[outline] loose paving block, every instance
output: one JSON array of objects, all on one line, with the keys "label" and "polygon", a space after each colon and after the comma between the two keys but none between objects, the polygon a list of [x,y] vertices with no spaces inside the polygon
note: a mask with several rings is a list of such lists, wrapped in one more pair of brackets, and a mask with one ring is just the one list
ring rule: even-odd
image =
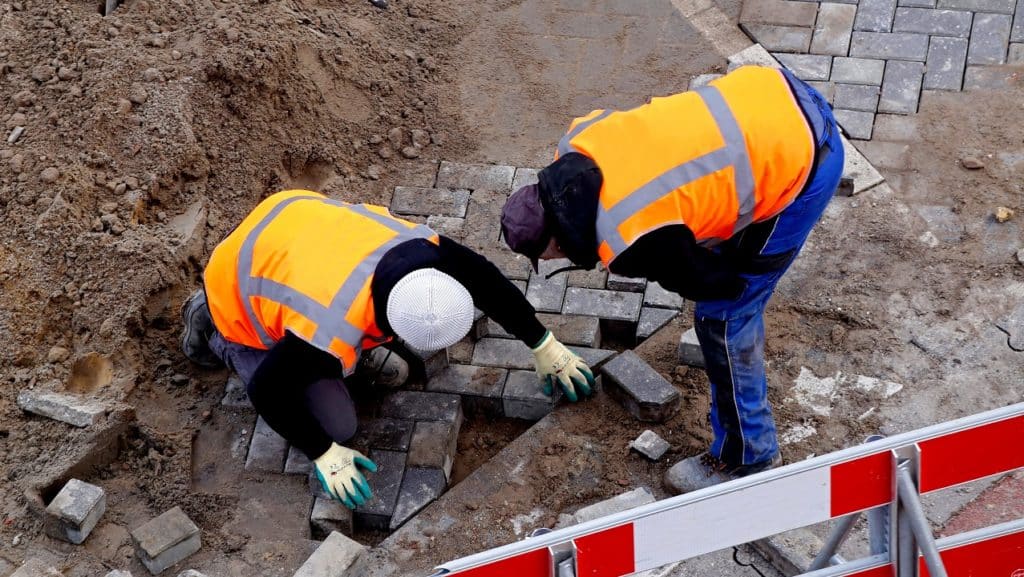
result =
[{"label": "loose paving block", "polygon": [[681,309],[684,304],[684,299],[677,293],[664,289],[656,282],[649,282],[646,287],[643,302],[643,306],[662,308]]},{"label": "loose paving block", "polygon": [[678,411],[680,403],[680,394],[672,385],[631,350],[627,350],[605,365],[602,369],[602,373],[609,383],[608,390],[611,395],[619,400],[634,417],[641,421],[664,422]]},{"label": "loose paving block", "polygon": [[471,412],[495,416],[502,413],[501,397],[508,371],[500,368],[465,365],[453,365],[435,376],[425,385],[428,391],[457,394],[461,396],[464,408],[467,412]]},{"label": "loose paving block", "polygon": [[429,379],[449,366],[448,354],[446,349],[442,349],[434,351],[421,351],[406,344],[406,346],[416,357],[420,364],[424,376]]},{"label": "loose paving block", "polygon": [[470,198],[466,214],[466,220],[462,228],[463,242],[469,245],[475,245],[482,246],[499,243],[501,238],[501,211],[507,199],[507,192],[482,189],[478,189],[473,192]]},{"label": "loose paving block", "polygon": [[907,62],[891,61],[887,63],[880,99],[878,105],[878,112],[908,114],[917,112],[924,70],[924,64],[920,62]]},{"label": "loose paving block", "polygon": [[851,138],[867,140],[871,138],[872,134],[872,127],[874,119],[874,114],[869,112],[835,109],[834,114],[837,121],[842,128]]},{"label": "loose paving block", "polygon": [[645,340],[663,327],[680,314],[678,310],[647,307],[643,307],[641,313],[639,321],[637,325],[636,338],[639,343]]},{"label": "loose paving block", "polygon": [[463,189],[435,188],[403,187],[396,187],[390,205],[390,212],[399,215],[412,215],[428,217],[434,215],[465,218],[470,196],[470,191]]},{"label": "loose paving block", "polygon": [[106,405],[97,401],[88,400],[78,396],[49,392],[31,391],[21,391],[17,397],[17,404],[24,411],[66,423],[76,427],[83,428],[95,424],[106,414],[109,409]]},{"label": "loose paving block", "polygon": [[1014,10],[1015,0],[938,0],[937,7],[941,9],[962,10],[977,12],[1009,14],[1013,14]]},{"label": "loose paving block", "polygon": [[416,422],[408,455],[407,466],[434,469],[442,471],[446,479],[450,478],[456,452],[459,427],[456,423],[437,421]]},{"label": "loose paving block", "polygon": [[606,288],[609,290],[629,292],[644,292],[647,283],[646,279],[627,277],[610,273],[606,283]]},{"label": "loose paving block", "polygon": [[972,13],[964,11],[944,10],[904,7],[906,8],[897,8],[893,28],[897,32],[909,32],[966,38],[971,32]]},{"label": "loose paving block", "polygon": [[353,532],[353,515],[352,510],[336,500],[329,498],[315,497],[310,519],[310,525],[313,538],[317,540],[325,540],[333,531],[350,536]]},{"label": "loose paving block", "polygon": [[63,573],[40,559],[36,558],[31,558],[24,563],[9,576],[12,577],[63,577]]},{"label": "loose paving block", "polygon": [[745,23],[758,23],[778,25],[810,27],[814,25],[817,9],[816,4],[796,2],[784,0],[747,0],[743,5],[739,20]]},{"label": "loose paving block", "polygon": [[442,161],[438,173],[437,186],[443,188],[466,189],[474,190],[481,189],[505,192],[510,191],[515,171],[514,166],[463,164]]},{"label": "loose paving block", "polygon": [[311,556],[303,564],[295,573],[293,577],[358,577],[366,571],[367,565],[367,547],[337,532],[330,534]]},{"label": "loose paving block", "polygon": [[1024,0],[1017,0],[1017,6],[1010,38],[1011,42],[1024,42]]},{"label": "loose paving block", "polygon": [[473,355],[472,364],[479,366],[497,367],[511,369],[524,369],[533,368],[533,356],[528,346],[517,340],[488,337],[477,342]]},{"label": "loose paving block", "polygon": [[422,509],[441,495],[447,487],[447,480],[440,470],[409,467],[406,471],[399,494],[397,505],[390,524],[390,530],[394,531]]},{"label": "loose paving block", "polygon": [[373,450],[368,457],[378,465],[378,471],[366,476],[374,496],[370,501],[356,508],[354,514],[354,520],[357,527],[368,529],[385,531],[389,528],[391,518],[394,512],[406,464],[406,453],[391,451]]},{"label": "loose paving block", "polygon": [[580,509],[573,516],[576,524],[590,521],[639,507],[657,501],[650,490],[644,487],[640,487],[630,491]]},{"label": "loose paving block", "polygon": [[630,448],[642,454],[650,460],[655,461],[661,458],[670,447],[670,444],[651,430],[645,430],[638,438],[630,442]]},{"label": "loose paving block", "polygon": [[536,310],[544,312],[559,312],[562,308],[566,288],[567,276],[560,274],[548,279],[539,274],[532,274],[528,284],[526,294],[526,298]]},{"label": "loose paving block", "polygon": [[702,74],[694,77],[689,81],[688,89],[691,90],[708,85],[712,81],[723,76],[722,74],[712,73],[708,74]]},{"label": "loose paving block", "polygon": [[848,53],[855,17],[857,13],[857,6],[853,5],[830,3],[821,3],[819,10],[819,14],[815,25],[813,38],[810,48],[811,53],[844,56]]},{"label": "loose paving block", "polygon": [[695,330],[692,328],[684,332],[681,337],[678,349],[678,359],[680,364],[701,368],[705,367],[703,352],[696,334]]},{"label": "loose paving block", "polygon": [[831,105],[834,95],[835,84],[831,82],[811,81],[807,81],[806,83],[820,93],[825,100]]},{"label": "loose paving block", "polygon": [[[601,339],[600,319],[586,316],[539,313],[536,318],[561,342],[567,345],[575,345],[587,347],[600,347]],[[492,337],[509,339],[514,337],[505,331],[502,327],[492,320],[489,324],[487,334]]]},{"label": "loose paving block", "polygon": [[360,423],[359,428],[352,442],[354,446],[364,449],[379,449],[404,452],[408,451],[414,424],[413,420],[405,420],[382,417],[369,420]]},{"label": "loose paving block", "polygon": [[965,64],[968,48],[968,40],[964,38],[950,38],[934,36],[931,40],[926,65],[926,71],[923,82],[923,89],[935,89],[959,91],[962,86],[962,81],[965,69]]},{"label": "loose paving block", "polygon": [[572,346],[567,346],[568,349],[582,358],[585,363],[594,371],[596,377],[596,372],[602,365],[617,355],[616,351],[611,350]]},{"label": "loose paving block", "polygon": [[824,81],[829,79],[832,58],[831,56],[808,54],[775,54],[774,56],[787,68],[802,80],[817,81]]},{"label": "loose paving block", "polygon": [[1024,43],[1012,43],[1009,47],[1007,60],[1007,64],[1015,65],[1024,63]]},{"label": "loose paving block", "polygon": [[996,14],[975,14],[974,19],[967,58],[967,63],[973,65],[989,65],[1004,64],[1006,57],[1012,21],[1010,15]]},{"label": "loose paving block", "polygon": [[517,167],[515,171],[511,187],[511,191],[514,192],[525,186],[538,183],[538,175],[541,169],[533,168],[529,168]]},{"label": "loose paving block", "polygon": [[441,421],[462,423],[461,398],[457,395],[419,391],[399,391],[390,395],[382,402],[381,415],[389,418],[416,421]]},{"label": "loose paving block", "polygon": [[913,116],[880,114],[875,117],[874,137],[876,140],[889,141],[913,141],[918,138],[917,121]]},{"label": "loose paving block", "polygon": [[[845,157],[844,161],[843,176],[853,179],[853,194],[855,195],[881,184],[884,180],[882,176],[860,152],[852,144],[847,138],[843,136],[842,140]],[[850,112],[850,114],[864,114],[860,113]]]},{"label": "loose paving block", "polygon": [[429,228],[441,235],[460,241],[464,240],[463,231],[465,223],[465,218],[432,215],[428,217],[426,223]]},{"label": "loose paving block", "polygon": [[517,370],[510,372],[503,394],[503,401],[504,413],[506,417],[535,421],[539,420],[552,411],[561,395],[560,389],[556,389],[552,398],[543,394],[542,387],[534,371]]},{"label": "loose paving block", "polygon": [[727,71],[730,72],[742,66],[749,65],[754,65],[775,68],[779,68],[780,66],[777,60],[760,44],[755,44],[728,57],[727,60],[728,64]]},{"label": "loose paving block", "polygon": [[201,534],[199,529],[179,507],[175,507],[136,529],[131,533],[137,556],[146,568],[155,575],[190,556],[201,548]]},{"label": "loose paving block", "polygon": [[291,475],[308,475],[312,469],[312,463],[306,454],[302,451],[293,446],[289,448],[284,470],[285,473]]},{"label": "loose paving block", "polygon": [[885,66],[885,60],[842,57],[836,57],[833,61],[831,81],[837,83],[873,85],[878,86],[882,84]]},{"label": "loose paving block", "polygon": [[260,415],[257,419],[245,464],[245,471],[258,471],[278,473],[282,472],[288,452],[288,442],[272,429]]},{"label": "loose paving block", "polygon": [[220,405],[230,408],[245,409],[252,409],[254,408],[248,396],[246,388],[240,377],[231,373],[225,386],[225,392]]},{"label": "loose paving block", "polygon": [[604,319],[620,320],[634,323],[638,320],[643,298],[642,294],[617,291],[600,290],[569,287],[566,292],[565,302],[563,308],[563,313],[594,316]]},{"label": "loose paving block", "polygon": [[[800,53],[807,52],[811,44],[812,34],[812,28],[802,27],[780,26],[767,24],[747,23],[740,23],[742,27],[750,37],[757,39],[759,43],[772,52],[783,52]],[[696,87],[691,83],[691,90]]]},{"label": "loose paving block", "polygon": [[963,90],[995,90],[1009,88],[1020,84],[1020,72],[1013,67],[997,66],[968,66],[965,72]]},{"label": "loose paving block", "polygon": [[929,35],[912,33],[889,33],[859,32],[855,31],[852,36],[849,56],[859,58],[925,61],[927,54]]},{"label": "loose paving block", "polygon": [[872,32],[888,32],[892,30],[893,19],[896,8],[897,0],[861,0],[858,5],[856,17],[854,25],[854,30]]},{"label": "loose paving block", "polygon": [[878,102],[880,90],[878,86],[867,85],[837,84],[834,100],[834,107],[838,109],[842,109],[874,113],[876,109]]},{"label": "loose paving block", "polygon": [[46,531],[52,537],[80,545],[89,535],[105,511],[106,507],[105,491],[101,488],[77,479],[70,479],[46,508]]}]

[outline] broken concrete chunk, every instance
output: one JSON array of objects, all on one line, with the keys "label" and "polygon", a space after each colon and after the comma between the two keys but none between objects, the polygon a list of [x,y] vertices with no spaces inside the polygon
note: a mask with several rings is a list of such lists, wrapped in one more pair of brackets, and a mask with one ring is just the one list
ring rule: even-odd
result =
[{"label": "broken concrete chunk", "polygon": [[105,511],[106,505],[105,493],[102,488],[76,479],[70,479],[46,508],[46,529],[49,536],[76,544],[81,544],[89,535]]},{"label": "broken concrete chunk", "polygon": [[367,562],[366,558],[367,548],[338,532],[334,532],[329,535],[320,546],[295,573],[293,577],[333,577],[356,576],[362,575],[366,570]]},{"label": "broken concrete chunk", "polygon": [[316,497],[310,519],[311,530],[313,538],[319,540],[326,539],[333,531],[350,536],[353,532],[353,515],[351,510],[336,500],[328,498]]},{"label": "broken concrete chunk", "polygon": [[201,548],[201,534],[199,529],[178,506],[166,512],[131,532],[137,555],[146,568],[155,575],[190,556]]},{"label": "broken concrete chunk", "polygon": [[644,486],[580,509],[573,516],[575,524],[579,524],[655,502],[656,500],[652,493]]},{"label": "broken concrete chunk", "polygon": [[447,485],[447,480],[442,472],[436,469],[429,469],[415,468],[411,467],[406,470],[399,495],[398,502],[391,521],[390,530],[395,530],[443,493]]},{"label": "broken concrete chunk", "polygon": [[680,364],[701,368],[705,367],[705,363],[702,350],[696,334],[695,329],[691,328],[684,332],[681,337],[678,349],[678,359]]},{"label": "broken concrete chunk", "polygon": [[670,444],[651,430],[645,430],[638,438],[630,442],[630,447],[653,461],[660,459],[670,447]]},{"label": "broken concrete chunk", "polygon": [[110,408],[102,403],[76,396],[51,392],[29,391],[22,391],[17,398],[17,404],[22,410],[69,424],[76,427],[85,427],[95,424]]},{"label": "broken concrete chunk", "polygon": [[609,381],[607,389],[637,420],[653,422],[664,422],[678,411],[680,403],[680,394],[672,385],[631,350],[627,350],[605,365],[602,369],[603,376]]}]

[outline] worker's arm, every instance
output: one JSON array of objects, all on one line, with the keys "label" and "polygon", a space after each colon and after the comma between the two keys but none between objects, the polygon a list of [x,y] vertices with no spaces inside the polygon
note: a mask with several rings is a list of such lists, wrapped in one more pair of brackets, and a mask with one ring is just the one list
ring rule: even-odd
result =
[{"label": "worker's arm", "polygon": [[698,245],[692,231],[683,224],[663,227],[642,236],[613,262],[611,268],[612,272],[625,276],[646,278],[659,283],[663,288],[677,293],[687,299],[695,301],[730,300],[738,298],[746,286],[732,259]]}]

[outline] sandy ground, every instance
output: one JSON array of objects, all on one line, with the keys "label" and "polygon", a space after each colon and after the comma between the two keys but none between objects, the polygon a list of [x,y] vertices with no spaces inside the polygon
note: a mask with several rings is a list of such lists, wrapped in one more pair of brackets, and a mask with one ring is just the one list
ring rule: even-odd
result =
[{"label": "sandy ground", "polygon": [[[312,187],[347,200],[386,202],[394,184],[415,184],[437,159],[540,165],[569,119],[603,103],[631,107],[650,95],[683,89],[691,75],[720,69],[724,63],[692,29],[680,28],[677,52],[628,62],[629,44],[594,44],[570,41],[580,57],[563,61],[555,58],[566,47],[544,42],[561,16],[539,2],[396,2],[384,13],[365,3],[301,1],[224,3],[132,0],[109,18],[100,17],[92,3],[0,2],[0,122],[27,128],[15,145],[0,144],[0,325],[9,332],[0,363],[0,574],[32,555],[48,556],[74,576],[123,566],[142,571],[132,557],[126,531],[178,504],[204,529],[204,550],[195,561],[213,575],[290,574],[310,550],[305,519],[309,498],[300,480],[242,474],[233,446],[249,422],[217,407],[226,375],[193,369],[177,350],[178,303],[195,285],[209,251],[261,197],[284,187]],[[1021,400],[1024,354],[1011,350],[996,323],[1024,300],[1024,268],[1013,256],[1022,244],[1022,92],[952,95],[925,101],[899,182],[852,199],[837,199],[780,290],[768,316],[768,355],[772,394],[789,461],[858,443],[869,432],[902,430]],[[25,493],[41,490],[87,453],[92,434],[24,415],[13,403],[18,391],[29,388],[68,390],[133,405],[135,415],[115,444],[114,458],[87,458],[81,475],[106,487],[111,510],[87,546],[74,548],[46,538]],[[620,409],[604,400],[566,410],[569,434],[537,461],[538,497],[554,511],[573,509],[636,484],[656,485],[666,465],[621,459],[621,447],[639,431]],[[684,318],[644,345],[642,355],[684,392],[681,416],[657,430],[673,443],[673,459],[694,454],[707,442],[707,382],[701,371],[676,369],[674,349]],[[518,429],[509,424],[482,443],[462,438],[464,476]],[[596,481],[586,492],[560,492],[556,465],[568,460]],[[919,206],[949,205],[957,217],[956,235],[921,217]],[[968,172],[958,162],[966,154],[986,158],[986,169]],[[1017,209],[1017,219],[997,224],[990,214],[999,205]],[[600,73],[622,81],[598,91],[584,83]],[[631,17],[641,31],[655,17]],[[629,84],[630,73],[642,75],[649,85]],[[858,388],[856,374],[879,380]],[[464,554],[453,548],[436,556]]]}]

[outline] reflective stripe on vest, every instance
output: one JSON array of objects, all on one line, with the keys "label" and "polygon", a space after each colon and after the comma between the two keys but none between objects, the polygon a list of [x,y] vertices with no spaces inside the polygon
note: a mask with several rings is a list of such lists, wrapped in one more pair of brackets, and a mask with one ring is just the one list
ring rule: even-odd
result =
[{"label": "reflective stripe on vest", "polygon": [[[317,329],[310,344],[328,352],[334,338],[355,349],[358,358],[364,334],[363,330],[351,324],[346,318],[352,304],[362,287],[374,272],[379,261],[388,250],[403,242],[419,238],[431,238],[435,233],[426,226],[420,225],[409,228],[394,220],[369,210],[364,205],[355,205],[317,196],[296,196],[281,201],[249,232],[242,245],[238,259],[238,287],[245,313],[262,344],[268,348],[275,343],[256,316],[251,299],[258,296],[288,307],[317,324]],[[370,219],[398,233],[396,237],[383,244],[362,260],[348,276],[334,295],[329,305],[325,306],[295,289],[272,280],[251,275],[255,245],[261,233],[286,207],[296,201],[317,201],[349,210]],[[345,367],[347,373],[353,367]]]}]

